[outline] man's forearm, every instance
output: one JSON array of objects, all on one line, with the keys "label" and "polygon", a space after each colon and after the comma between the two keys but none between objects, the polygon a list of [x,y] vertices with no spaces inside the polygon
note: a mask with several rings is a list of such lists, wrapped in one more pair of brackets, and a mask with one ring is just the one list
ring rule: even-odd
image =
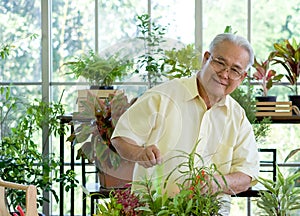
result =
[{"label": "man's forearm", "polygon": [[[251,177],[241,172],[236,172],[224,176],[224,177],[226,181],[226,185],[225,183],[221,176],[215,176],[221,187],[222,192],[223,192],[230,195],[234,195],[247,190],[250,187],[251,183]],[[216,183],[212,183],[215,184],[215,189],[219,188],[218,187]]]},{"label": "man's forearm", "polygon": [[137,159],[136,157],[143,147],[139,146],[133,141],[132,140],[119,137],[117,137],[111,140],[112,144],[115,148],[120,156],[123,158],[127,160],[136,161]]}]

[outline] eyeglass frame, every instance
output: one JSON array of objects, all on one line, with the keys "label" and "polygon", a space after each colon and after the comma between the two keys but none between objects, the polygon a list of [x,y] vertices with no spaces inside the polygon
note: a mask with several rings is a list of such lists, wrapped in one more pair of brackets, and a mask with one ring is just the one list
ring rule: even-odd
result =
[{"label": "eyeglass frame", "polygon": [[[239,70],[230,66],[224,61],[216,57],[214,57],[210,52],[210,62],[209,60],[210,65],[214,68],[215,72],[218,73],[227,70],[228,72],[228,78],[232,80],[238,80],[242,77],[245,72],[244,70],[239,71]],[[223,67],[223,68],[217,71],[215,68],[216,65],[213,63],[216,63],[220,65],[216,67]],[[236,78],[232,78],[232,74],[237,75],[237,77]]]}]

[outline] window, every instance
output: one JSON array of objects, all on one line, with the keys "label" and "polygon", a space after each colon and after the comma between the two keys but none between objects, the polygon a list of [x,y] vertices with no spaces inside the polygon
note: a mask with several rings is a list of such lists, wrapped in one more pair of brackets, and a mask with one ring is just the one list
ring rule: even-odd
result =
[{"label": "window", "polygon": [[[1,46],[8,43],[16,46],[11,51],[9,57],[0,61],[0,86],[7,86],[11,83],[14,95],[18,95],[27,100],[41,97],[45,90],[50,92],[51,100],[58,101],[63,94],[62,102],[65,106],[66,112],[71,114],[76,108],[77,89],[88,88],[88,83],[84,80],[65,74],[62,65],[74,56],[78,56],[90,50],[109,53],[124,49],[135,59],[140,55],[130,48],[140,43],[135,38],[137,34],[136,15],[147,13],[151,15],[152,20],[167,28],[165,48],[172,47],[175,42],[190,44],[199,39],[204,52],[210,41],[216,34],[223,32],[226,26],[231,26],[234,32],[249,38],[253,45],[256,56],[260,59],[264,59],[272,49],[273,43],[286,38],[290,39],[294,37],[300,41],[299,18],[300,0],[292,1],[278,0],[274,1],[266,0],[226,0],[197,0],[193,1],[171,0],[166,1],[152,0],[145,1],[133,0],[75,0],[71,1],[59,0],[52,0],[52,9],[49,2],[46,8],[42,8],[41,1],[12,0],[0,2],[0,32]],[[300,142],[300,129],[294,125],[272,125],[271,134],[265,142],[263,147],[278,148],[278,161],[282,161],[289,151]],[[43,10],[51,10],[51,40],[52,62],[42,58],[42,52],[46,49],[42,45],[43,36],[40,29],[47,23],[42,23]],[[135,73],[133,76],[115,85],[119,88],[123,88],[133,97],[137,96],[147,90],[147,84]],[[270,94],[278,95],[278,100],[286,100],[289,93],[287,80],[285,79],[282,84],[271,89]],[[42,64],[51,64],[51,71],[42,71]],[[50,76],[50,83],[43,81],[43,76]],[[53,202],[53,212],[57,213],[57,205]],[[53,151],[58,152],[58,146],[53,144]],[[278,71],[284,73],[282,67],[278,66]],[[37,34],[36,38],[29,38],[33,34]],[[253,82],[256,89],[258,88],[257,83]],[[53,138],[53,143],[57,142],[56,138]],[[200,8],[195,8],[196,4]],[[195,30],[201,28],[199,32]],[[294,159],[299,161],[299,157]]]}]

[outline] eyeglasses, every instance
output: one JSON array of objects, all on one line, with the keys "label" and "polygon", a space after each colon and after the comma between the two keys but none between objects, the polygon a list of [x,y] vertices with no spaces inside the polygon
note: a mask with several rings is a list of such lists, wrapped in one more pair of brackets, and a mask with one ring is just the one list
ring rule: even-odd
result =
[{"label": "eyeglasses", "polygon": [[240,69],[233,67],[228,66],[223,60],[216,58],[214,58],[211,54],[211,59],[210,63],[213,68],[217,73],[221,72],[225,70],[228,70],[228,75],[229,79],[233,80],[237,80],[241,78],[244,72]]}]

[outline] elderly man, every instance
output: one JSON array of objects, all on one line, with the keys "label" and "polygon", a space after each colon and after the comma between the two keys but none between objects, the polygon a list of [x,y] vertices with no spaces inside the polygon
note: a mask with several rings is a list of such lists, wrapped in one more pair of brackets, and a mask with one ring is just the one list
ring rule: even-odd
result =
[{"label": "elderly man", "polygon": [[[247,190],[258,175],[259,167],[258,152],[252,127],[247,118],[243,109],[229,94],[239,86],[247,75],[247,71],[253,63],[254,56],[252,48],[248,41],[244,38],[234,34],[225,33],[216,36],[211,43],[208,50],[204,54],[202,61],[202,69],[194,76],[189,78],[175,79],[150,89],[136,101],[137,102],[120,117],[112,138],[112,143],[122,157],[126,159],[137,163],[134,174],[134,180],[138,180],[146,174],[151,175],[156,172],[155,165],[165,163],[163,174],[169,173],[179,162],[173,159],[171,163],[168,159],[178,154],[178,149],[189,153],[198,141],[197,151],[203,159],[204,165],[215,164],[226,180],[226,185],[219,174],[214,176],[222,187],[213,182],[213,190],[222,192],[226,201],[234,194]],[[167,188],[168,193],[178,193],[175,183]],[[229,214],[230,206],[225,205],[220,212],[223,216]]]}]

